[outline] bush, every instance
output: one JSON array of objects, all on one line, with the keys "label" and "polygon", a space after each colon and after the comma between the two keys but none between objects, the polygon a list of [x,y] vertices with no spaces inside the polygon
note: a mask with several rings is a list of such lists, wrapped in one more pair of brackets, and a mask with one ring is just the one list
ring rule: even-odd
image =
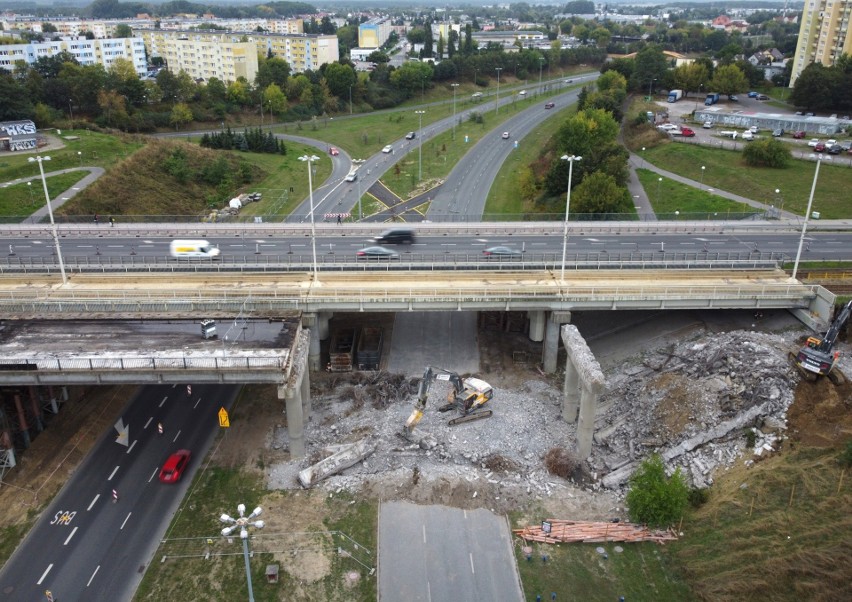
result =
[{"label": "bush", "polygon": [[784,144],[774,139],[765,139],[756,141],[746,144],[743,153],[743,157],[747,165],[759,167],[782,168],[786,167],[791,157],[791,153],[788,147]]},{"label": "bush", "polygon": [[690,488],[688,495],[689,503],[693,508],[697,508],[706,503],[709,499],[709,489],[705,488]]},{"label": "bush", "polygon": [[558,447],[549,449],[544,458],[545,465],[550,473],[569,480],[579,466],[579,461],[576,456],[564,448]]},{"label": "bush", "polygon": [[671,525],[681,517],[689,501],[689,491],[679,467],[671,477],[666,477],[664,463],[659,455],[654,455],[643,461],[630,480],[630,489],[626,499],[632,521],[646,524],[653,527],[662,527]]},{"label": "bush", "polygon": [[838,458],[838,462],[843,466],[848,467],[852,466],[852,441],[846,443],[846,446],[844,450]]}]

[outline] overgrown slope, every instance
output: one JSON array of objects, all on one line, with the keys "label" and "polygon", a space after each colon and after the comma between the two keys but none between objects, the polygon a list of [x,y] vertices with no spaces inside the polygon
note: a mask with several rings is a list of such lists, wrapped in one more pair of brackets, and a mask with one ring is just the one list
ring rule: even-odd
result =
[{"label": "overgrown slope", "polygon": [[61,215],[79,215],[174,216],[201,215],[210,207],[221,207],[245,185],[263,179],[266,173],[237,153],[210,150],[182,141],[153,140],[148,145],[114,167],[93,185],[56,211]]}]

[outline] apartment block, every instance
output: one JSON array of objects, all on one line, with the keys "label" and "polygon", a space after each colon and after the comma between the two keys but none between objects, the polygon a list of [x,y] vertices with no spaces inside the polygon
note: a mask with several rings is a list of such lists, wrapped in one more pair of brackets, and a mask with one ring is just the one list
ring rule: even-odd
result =
[{"label": "apartment block", "polygon": [[387,41],[390,35],[392,28],[390,20],[385,18],[380,17],[368,21],[359,25],[358,36],[358,46],[361,48],[379,48]]},{"label": "apartment block", "polygon": [[850,15],[852,15],[852,0],[806,0],[793,65],[790,84],[791,88],[799,76],[808,65],[818,62],[826,66],[833,66],[842,54],[852,54],[852,38],[849,34]]},{"label": "apartment block", "polygon": [[163,57],[169,69],[175,73],[184,71],[194,79],[202,79],[206,81],[214,77],[224,82],[232,82],[243,76],[247,81],[253,81],[256,76],[258,68],[258,57],[256,47],[253,43],[243,42],[188,40],[170,40],[164,47]]},{"label": "apartment block", "polygon": [[67,38],[59,41],[41,42],[22,44],[0,45],[0,68],[13,71],[17,60],[33,65],[39,58],[53,56],[61,52],[66,51],[73,55],[81,65],[101,64],[107,70],[117,58],[123,58],[132,62],[138,75],[143,76],[147,73],[144,42],[141,38],[104,39]]},{"label": "apartment block", "polygon": [[[193,71],[188,68],[199,63],[198,49],[188,42],[210,45],[226,45],[233,48],[242,43],[250,44],[254,49],[254,71],[244,77],[252,82],[257,69],[257,55],[267,56],[271,52],[273,56],[281,58],[288,62],[293,72],[302,72],[308,70],[317,70],[322,64],[333,63],[339,59],[338,41],[336,35],[243,33],[212,31],[176,31],[157,29],[133,30],[144,39],[150,56],[161,56],[166,59],[169,70],[176,72],[182,68],[194,77],[208,79],[196,66]],[[195,57],[178,56],[184,52],[195,52]],[[205,46],[207,55],[212,52],[209,47]],[[225,81],[233,81],[234,77],[228,77]]]}]

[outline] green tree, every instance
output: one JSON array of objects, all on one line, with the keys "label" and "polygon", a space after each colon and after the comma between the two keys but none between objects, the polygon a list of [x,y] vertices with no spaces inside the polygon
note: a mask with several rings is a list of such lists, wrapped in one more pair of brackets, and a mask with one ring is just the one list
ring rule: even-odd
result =
[{"label": "green tree", "polygon": [[596,27],[589,35],[589,37],[594,40],[599,48],[605,48],[611,39],[611,35],[610,31],[603,27]]},{"label": "green tree", "polygon": [[598,91],[603,92],[614,89],[619,90],[626,90],[627,86],[627,81],[625,77],[616,71],[611,70],[604,73],[597,79],[596,84]]},{"label": "green tree", "polygon": [[326,66],[324,72],[324,77],[331,94],[341,99],[348,99],[349,87],[354,85],[357,79],[354,69],[349,65],[337,63],[331,63]]},{"label": "green tree", "polygon": [[33,108],[30,100],[30,96],[23,85],[14,79],[12,75],[2,71],[0,74],[0,121],[25,119],[32,115]]},{"label": "green tree", "polygon": [[277,57],[273,57],[268,59],[263,59],[259,65],[255,80],[256,89],[264,90],[271,84],[276,84],[280,89],[285,89],[290,73],[290,67],[286,61]]},{"label": "green tree", "polygon": [[666,476],[663,461],[659,455],[653,455],[643,461],[630,480],[630,489],[626,498],[631,520],[655,527],[669,526],[682,517],[688,503],[689,490],[679,467],[670,478]]},{"label": "green tree", "polygon": [[664,77],[668,71],[668,65],[661,46],[653,45],[649,45],[638,52],[634,60],[634,70],[630,84],[631,89],[642,92],[653,87],[653,81],[656,80],[657,85],[661,85]]},{"label": "green tree", "polygon": [[602,171],[597,171],[586,176],[578,186],[572,191],[572,211],[587,214],[618,214],[630,212],[632,204],[629,192],[626,188],[620,186],[612,176]]},{"label": "green tree", "polygon": [[443,33],[439,33],[439,37],[436,50],[438,60],[442,60],[444,55],[444,47],[445,43],[444,40]]},{"label": "green tree", "polygon": [[734,65],[722,65],[716,69],[716,72],[710,85],[712,89],[721,94],[732,95],[742,92],[747,91],[749,86],[745,76],[738,66]]},{"label": "green tree", "polygon": [[184,103],[177,103],[173,108],[170,117],[170,123],[174,125],[176,130],[181,126],[185,125],[191,122],[193,118],[192,112],[189,106]]},{"label": "green tree", "polygon": [[132,30],[130,26],[124,23],[116,25],[114,32],[114,38],[132,38],[133,34]]},{"label": "green tree", "polygon": [[743,152],[743,158],[748,166],[758,167],[785,168],[791,159],[791,152],[789,147],[785,144],[773,138],[761,139],[745,145]]},{"label": "green tree", "polygon": [[433,67],[428,63],[410,61],[405,63],[399,68],[393,71],[390,76],[390,82],[394,87],[410,96],[421,89],[424,84],[432,82],[433,71]]},{"label": "green tree", "polygon": [[277,113],[279,114],[285,111],[287,107],[287,98],[281,89],[275,84],[270,84],[263,92],[263,96],[262,101],[264,105],[273,115]]},{"label": "green tree", "polygon": [[673,71],[674,84],[677,89],[682,89],[687,96],[689,92],[697,92],[703,87],[707,89],[708,72],[704,64],[696,63],[691,63],[677,67]]},{"label": "green tree", "polygon": [[206,90],[208,99],[212,102],[225,102],[227,94],[227,89],[223,81],[215,77],[211,77],[206,83]]},{"label": "green tree", "polygon": [[229,83],[227,90],[227,97],[228,101],[241,106],[247,106],[249,103],[249,93],[248,88],[244,82],[238,80],[233,82]]},{"label": "green tree", "polygon": [[815,110],[828,108],[832,100],[832,79],[830,70],[820,63],[812,63],[806,67],[796,81],[790,99],[795,106]]}]

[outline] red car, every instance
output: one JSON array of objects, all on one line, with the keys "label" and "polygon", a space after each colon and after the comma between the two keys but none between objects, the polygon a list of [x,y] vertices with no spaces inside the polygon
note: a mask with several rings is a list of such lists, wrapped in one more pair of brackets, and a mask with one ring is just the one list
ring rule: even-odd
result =
[{"label": "red car", "polygon": [[818,142],[814,147],[814,151],[817,152],[822,152],[826,151],[826,144],[823,142]]},{"label": "red car", "polygon": [[695,136],[695,132],[691,129],[686,127],[682,127],[684,128],[681,128],[681,135],[685,137],[693,137]]},{"label": "red car", "polygon": [[337,148],[335,147],[330,147],[329,151],[332,156],[336,156],[339,155],[339,152]]},{"label": "red car", "polygon": [[802,139],[805,137],[806,133],[805,131],[797,131],[792,134],[793,138],[798,139]]},{"label": "red car", "polygon": [[191,451],[183,449],[172,454],[167,460],[160,471],[159,480],[164,483],[176,483],[181,477],[191,458]]}]

